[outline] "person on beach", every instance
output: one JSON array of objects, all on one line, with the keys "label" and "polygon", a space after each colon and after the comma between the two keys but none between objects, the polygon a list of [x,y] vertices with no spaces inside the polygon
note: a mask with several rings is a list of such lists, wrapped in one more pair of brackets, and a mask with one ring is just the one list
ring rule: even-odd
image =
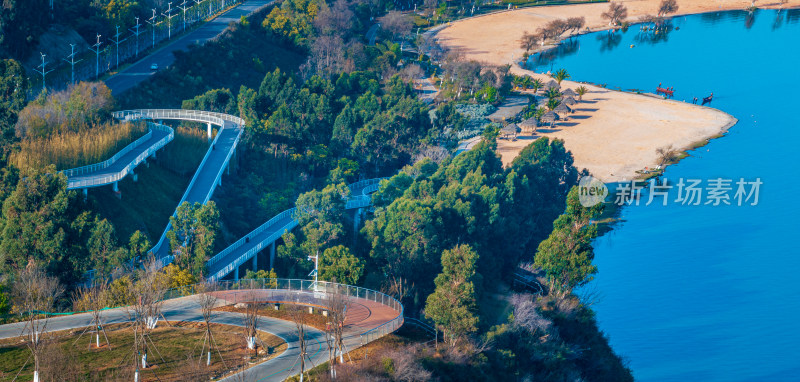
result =
[{"label": "person on beach", "polygon": [[704,105],[711,102],[713,99],[713,92],[707,97],[703,98],[702,105]]}]

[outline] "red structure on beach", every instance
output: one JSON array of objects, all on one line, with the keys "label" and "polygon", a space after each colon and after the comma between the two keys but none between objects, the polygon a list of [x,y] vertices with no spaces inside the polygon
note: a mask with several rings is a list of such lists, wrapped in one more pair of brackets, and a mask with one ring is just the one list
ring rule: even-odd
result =
[{"label": "red structure on beach", "polygon": [[657,95],[658,94],[663,94],[671,98],[674,94],[674,88],[671,87],[667,88],[663,88],[661,83],[660,82],[656,90]]}]

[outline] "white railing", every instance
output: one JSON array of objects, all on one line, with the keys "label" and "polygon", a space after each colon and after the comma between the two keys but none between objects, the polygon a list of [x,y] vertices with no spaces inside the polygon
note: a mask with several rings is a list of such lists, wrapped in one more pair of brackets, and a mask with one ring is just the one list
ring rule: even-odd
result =
[{"label": "white railing", "polygon": [[[188,195],[189,194],[213,150],[212,149],[216,144],[221,134],[221,130],[217,135],[206,153],[188,186],[187,187],[178,205],[179,206],[185,202]],[[242,131],[240,130],[236,138],[223,163],[202,203],[205,204],[210,198],[219,182],[219,181],[232,154],[236,147],[241,136]],[[171,227],[171,222],[168,223],[159,240],[155,246],[149,251],[157,254],[160,250],[166,238],[167,233]],[[164,266],[168,265],[172,261],[171,257],[162,261]],[[177,210],[170,216],[175,216]]]},{"label": "white railing", "polygon": [[[195,110],[173,109],[137,109],[113,112],[114,117],[122,120],[155,119],[168,119],[185,120],[209,123],[220,126],[220,130],[202,160],[178,204],[179,207],[186,199],[218,141],[226,121],[234,123],[239,131],[223,163],[202,203],[205,204],[211,197],[234,151],[237,146],[242,134],[241,128],[245,122],[242,118],[222,113]],[[157,254],[163,246],[167,233],[172,226],[169,222],[158,241],[149,252]],[[172,260],[172,256],[166,255],[162,260],[163,265],[169,264]]]},{"label": "white railing", "polygon": [[360,287],[324,281],[318,281],[298,279],[245,279],[236,281],[217,281],[213,291],[207,289],[207,285],[199,284],[172,289],[165,295],[164,300],[183,297],[196,294],[201,291],[206,292],[241,291],[240,295],[234,292],[232,300],[226,299],[229,303],[250,302],[262,302],[285,303],[315,306],[325,308],[328,304],[329,292],[341,293],[351,298],[369,300],[386,306],[398,312],[397,316],[379,326],[360,333],[361,345],[371,342],[400,328],[404,322],[404,307],[398,300],[393,297],[377,291]]},{"label": "white railing", "polygon": [[347,186],[352,190],[364,187],[362,194],[365,195],[368,193],[374,192],[378,190],[380,186],[380,183],[382,180],[389,179],[388,177],[384,177],[380,178],[375,178],[363,180],[354,183]]},{"label": "white railing", "polygon": [[242,254],[219,270],[211,274],[208,279],[212,281],[218,280],[235,270],[240,265],[249,260],[259,252],[282,236],[284,232],[289,231],[296,227],[298,224],[297,220],[293,219],[291,221],[279,228],[264,240],[262,240],[253,247]]},{"label": "white railing", "polygon": [[[68,177],[68,182],[67,189],[78,189],[105,185],[119,181],[129,174],[134,168],[148,157],[171,141],[174,137],[174,130],[168,126],[152,123],[148,123],[151,129],[147,134],[136,141],[127,146],[108,160],[97,164],[62,171]],[[108,175],[91,177],[86,179],[78,180],[70,180],[69,177],[73,177],[78,176],[107,168],[120,158],[151,138],[153,130],[168,131],[167,135],[149,147],[135,158],[126,166],[116,173]]]},{"label": "white railing", "polygon": [[134,110],[129,110],[117,111],[113,113],[115,118],[126,120],[147,119],[172,119],[211,123],[215,125],[222,126],[225,121],[230,121],[240,126],[244,126],[245,122],[242,118],[222,113],[195,110],[175,109],[138,109]]},{"label": "white railing", "polygon": [[253,238],[269,228],[278,221],[285,218],[293,215],[295,208],[291,208],[280,213],[246,235],[210,259],[207,263],[208,266],[213,265],[224,258],[228,254],[239,248]]},{"label": "white railing", "polygon": [[115,163],[118,159],[142,144],[151,138],[153,134],[152,129],[149,129],[146,134],[129,144],[110,158],[102,162],[61,171],[59,172],[68,177],[84,175],[99,170],[104,169]]},{"label": "white railing", "polygon": [[[208,279],[215,280],[220,279],[232,271],[237,267],[247,261],[264,248],[282,236],[284,232],[292,229],[298,225],[298,222],[294,219],[295,207],[282,212],[275,216],[228,247],[210,259],[207,263],[208,268],[216,264],[254,238],[266,230],[270,229],[277,222],[290,216],[293,217],[291,221],[273,232],[273,234],[264,239],[259,241],[256,245],[217,271],[212,271]],[[376,178],[364,180],[348,185],[349,190],[357,190],[363,187],[362,195],[357,195],[349,198],[346,202],[345,208],[349,209],[365,207],[371,205],[371,197],[366,193],[377,191],[380,185],[380,181],[387,178]]]}]

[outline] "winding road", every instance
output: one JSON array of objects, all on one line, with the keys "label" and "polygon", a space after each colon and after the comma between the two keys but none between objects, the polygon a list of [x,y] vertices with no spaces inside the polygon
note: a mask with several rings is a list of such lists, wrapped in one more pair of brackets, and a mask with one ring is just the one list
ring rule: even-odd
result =
[{"label": "winding road", "polygon": [[[382,293],[363,288],[323,282],[315,283],[308,280],[284,279],[273,279],[271,288],[266,280],[244,280],[240,283],[226,282],[219,283],[220,290],[210,293],[217,298],[217,307],[245,302],[276,303],[288,303],[321,308],[325,306],[326,292],[335,286],[349,297],[348,313],[345,321],[344,342],[347,350],[351,350],[398,329],[403,323],[403,309],[401,304],[391,297]],[[293,322],[260,316],[257,328],[282,338],[287,344],[287,349],[279,356],[254,366],[237,375],[233,374],[225,377],[220,380],[280,381],[299,373],[299,366],[296,362],[300,356],[299,339]],[[163,302],[161,310],[165,319],[170,322],[203,322],[197,295],[182,297],[178,295]],[[328,353],[324,332],[311,327],[306,327],[307,355],[311,365],[319,365],[327,361]],[[87,313],[50,318],[47,325],[47,331],[59,331],[85,328],[91,324],[93,318]],[[104,324],[124,323],[130,321],[131,312],[125,307],[103,311],[102,318]],[[243,327],[243,314],[223,311],[215,311],[212,321],[216,323]],[[11,338],[19,336],[27,332],[24,323],[0,325],[0,338]]]},{"label": "winding road", "polygon": [[[88,188],[119,181],[147,158],[154,155],[172,137],[172,129],[159,122],[163,120],[179,120],[206,123],[210,134],[214,125],[219,126],[219,130],[180,201],[207,203],[221,179],[234,153],[243,131],[244,120],[238,117],[219,113],[177,109],[141,109],[114,112],[114,117],[124,121],[147,120],[151,127],[150,135],[141,138],[107,161],[100,164],[65,171],[72,189]],[[331,283],[303,280],[279,280],[273,289],[264,284],[254,287],[251,280],[243,280],[239,284],[239,267],[249,261],[255,261],[257,254],[269,246],[274,257],[275,241],[286,231],[297,226],[293,209],[289,209],[271,219],[209,260],[209,280],[217,280],[226,290],[217,293],[223,305],[245,301],[253,301],[298,304],[325,308],[325,286]],[[358,287],[345,286],[351,299],[346,326],[345,345],[351,350],[398,329],[404,322],[402,305],[393,298],[382,293]],[[261,328],[286,340],[289,346],[283,354],[243,372],[247,380],[268,381],[282,380],[299,372],[299,366],[294,364],[299,355],[298,342],[293,324],[285,321],[261,317]],[[167,300],[163,307],[164,317],[170,321],[202,321],[197,300],[189,296]],[[382,179],[369,179],[349,185],[351,193],[346,202],[346,209],[356,209],[356,225],[363,209],[371,205],[370,193],[377,190]],[[322,332],[309,328],[309,351],[311,363],[317,365],[328,360]],[[87,313],[50,319],[47,330],[63,330],[85,327],[91,319]],[[172,261],[168,245],[165,241],[166,233],[170,228],[168,224],[161,238],[151,251],[166,264]],[[130,318],[125,308],[116,308],[104,313],[106,323],[127,322]],[[236,313],[220,312],[214,322],[241,326],[242,316]],[[25,327],[20,324],[0,325],[0,338],[19,336]],[[232,273],[234,281],[221,281],[223,277]],[[156,136],[155,131],[163,132]]]},{"label": "winding road", "polygon": [[246,16],[274,2],[274,0],[247,0],[225,12],[194,30],[176,39],[171,43],[155,51],[104,81],[114,95],[118,95],[145,80],[155,73],[149,69],[152,64],[156,64],[162,69],[167,67],[175,61],[174,51],[186,50],[192,44],[201,44],[216,37],[226,29],[231,22],[239,22],[242,16]]},{"label": "winding road", "polygon": [[[207,123],[210,138],[213,126],[218,126],[218,131],[179,203],[207,203],[217,186],[221,185],[222,175],[228,166],[243,132],[244,122],[241,118],[224,114],[200,111],[173,109],[143,109],[114,112],[114,117],[121,120],[147,120],[150,128],[147,134],[103,163],[62,171],[68,177],[68,189],[85,189],[111,184],[117,192],[116,183],[127,175],[134,175],[136,166],[155,156],[159,150],[173,139],[174,131],[161,120],[180,120]],[[274,259],[275,241],[286,231],[296,227],[293,208],[273,218],[209,260],[210,280],[219,280],[232,273],[234,281],[219,281],[225,290],[216,292],[220,300],[219,305],[251,301],[298,304],[324,308],[328,283],[305,280],[278,280],[275,289],[266,285],[254,286],[251,280],[238,280],[239,267],[249,261],[255,261],[259,252],[270,246]],[[352,286],[344,286],[350,298],[345,329],[345,346],[349,351],[397,330],[404,322],[403,307],[396,299],[379,292]],[[192,43],[202,43],[217,36],[232,22],[238,22],[239,18],[273,2],[273,0],[249,0],[135,63],[105,81],[114,94],[122,93],[152,75],[149,69],[154,62],[163,68],[174,62],[173,51],[185,49]],[[258,328],[283,338],[288,344],[287,350],[277,357],[253,367],[235,376],[229,376],[221,380],[280,381],[298,373],[299,340],[293,323],[261,316]],[[162,311],[167,321],[203,321],[196,296],[170,298],[163,303]],[[371,179],[349,185],[351,194],[346,203],[346,209],[355,209],[355,225],[359,222],[363,209],[372,203],[368,194],[377,190],[381,179]],[[308,355],[312,365],[318,365],[328,360],[323,331],[307,328]],[[91,321],[90,314],[85,313],[50,318],[48,332],[86,327]],[[167,225],[158,242],[151,250],[165,265],[172,261],[165,238],[171,226]],[[127,322],[131,319],[127,308],[115,308],[103,312],[103,319],[106,324]],[[242,314],[228,312],[218,312],[212,322],[242,327]],[[24,323],[0,325],[0,338],[17,337],[25,333]],[[239,289],[246,284],[249,289]]]}]

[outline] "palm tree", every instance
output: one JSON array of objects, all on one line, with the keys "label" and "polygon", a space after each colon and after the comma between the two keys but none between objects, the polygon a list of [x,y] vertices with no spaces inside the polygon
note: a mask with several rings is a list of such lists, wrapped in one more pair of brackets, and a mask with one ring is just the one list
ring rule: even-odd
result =
[{"label": "palm tree", "polygon": [[548,88],[548,89],[545,94],[547,98],[552,99],[557,99],[561,97],[561,93],[555,88]]},{"label": "palm tree", "polygon": [[526,90],[530,87],[532,79],[528,76],[525,76],[522,82],[523,88],[525,90]]},{"label": "palm tree", "polygon": [[581,86],[576,89],[579,99],[581,102],[582,100],[583,95],[587,93],[588,91],[588,90],[585,86]]},{"label": "palm tree", "polygon": [[561,101],[559,99],[555,98],[551,98],[548,100],[547,107],[548,109],[552,111],[553,110],[560,105]]},{"label": "palm tree", "polygon": [[554,77],[558,83],[560,85],[563,80],[571,77],[570,76],[569,74],[564,68],[560,69],[556,72]]},{"label": "palm tree", "polygon": [[544,85],[542,81],[539,79],[533,79],[530,85],[531,89],[533,90],[534,94],[538,92]]}]

